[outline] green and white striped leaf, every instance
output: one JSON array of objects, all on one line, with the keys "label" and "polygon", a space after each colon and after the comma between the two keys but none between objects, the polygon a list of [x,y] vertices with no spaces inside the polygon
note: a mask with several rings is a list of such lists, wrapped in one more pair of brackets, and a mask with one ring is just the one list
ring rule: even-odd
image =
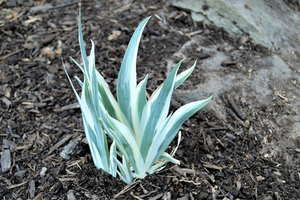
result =
[{"label": "green and white striped leaf", "polygon": [[[83,65],[82,67],[78,62],[71,58],[84,74],[84,80],[82,81],[77,77],[75,77],[82,89],[81,98],[78,94],[64,66],[65,72],[81,108],[84,128],[87,139],[95,166],[102,169],[114,177],[118,174],[122,181],[129,184],[137,178],[144,178],[148,173],[152,174],[160,170],[169,162],[177,164],[181,162],[173,157],[179,145],[181,134],[179,133],[178,143],[176,149],[168,155],[165,151],[178,132],[183,122],[209,102],[211,98],[200,101],[190,103],[180,108],[173,114],[168,115],[172,94],[175,89],[185,81],[195,68],[197,62],[190,68],[177,75],[178,70],[183,61],[182,60],[172,69],[165,82],[157,88],[148,101],[146,97],[146,90],[148,74],[138,85],[136,75],[136,61],[139,44],[144,28],[150,17],[142,21],[135,31],[129,43],[120,70],[117,85],[117,102],[108,85],[100,73],[96,70],[95,63],[95,47],[93,41],[91,41],[92,46],[88,60],[84,45],[82,29],[81,28],[81,10],[79,13],[79,32],[78,36]],[[107,136],[113,141],[109,146]]]},{"label": "green and white striped leaf", "polygon": [[120,108],[129,122],[132,129],[136,132],[138,131],[138,127],[135,122],[139,119],[138,114],[136,107],[138,102],[138,95],[136,89],[137,82],[136,79],[136,62],[138,49],[143,30],[150,17],[149,17],[144,20],[140,24],[135,31],[130,41],[124,56],[121,66],[118,78],[117,87],[117,97]]}]

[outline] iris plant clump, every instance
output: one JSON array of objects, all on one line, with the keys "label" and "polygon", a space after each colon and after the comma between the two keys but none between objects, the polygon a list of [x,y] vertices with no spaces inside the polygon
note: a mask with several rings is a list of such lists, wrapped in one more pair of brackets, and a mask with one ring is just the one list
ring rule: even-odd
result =
[{"label": "iris plant clump", "polygon": [[[174,67],[163,84],[158,87],[148,100],[146,94],[147,75],[138,85],[136,77],[136,63],[138,48],[143,30],[150,17],[142,21],[135,31],[130,41],[124,56],[119,73],[117,84],[117,102],[103,77],[95,68],[95,59],[94,44],[91,40],[92,45],[89,58],[86,53],[81,26],[81,15],[79,12],[79,41],[83,65],[82,67],[78,62],[71,58],[81,70],[84,74],[84,78],[83,82],[77,77],[75,77],[82,89],[81,96],[77,93],[69,76],[65,68],[65,71],[81,108],[84,128],[87,139],[95,166],[99,169],[101,169],[115,177],[118,174],[122,181],[128,184],[137,178],[143,178],[158,171],[164,167],[167,162],[171,162],[178,165],[181,162],[173,157],[179,144],[181,134],[179,130],[184,121],[211,101],[211,97],[204,100],[194,102],[184,105],[175,112],[168,115],[172,94],[175,89],[185,81],[195,68],[196,63],[190,68],[177,75],[178,68],[181,66],[182,60]],[[179,131],[179,137],[178,144],[175,150],[170,154],[165,151]],[[108,137],[113,141],[109,146],[107,138]]]}]

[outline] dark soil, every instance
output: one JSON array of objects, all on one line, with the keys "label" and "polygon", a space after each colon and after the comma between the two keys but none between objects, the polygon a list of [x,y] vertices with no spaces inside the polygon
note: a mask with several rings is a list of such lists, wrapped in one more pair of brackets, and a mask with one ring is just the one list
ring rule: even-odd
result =
[{"label": "dark soil", "polygon": [[[181,129],[183,136],[176,158],[181,161],[180,167],[169,164],[161,172],[151,175],[128,186],[119,180],[97,169],[94,165],[86,142],[81,119],[81,113],[74,94],[63,70],[62,58],[71,76],[81,76],[81,72],[69,58],[71,56],[80,62],[80,55],[77,32],[78,5],[67,0],[27,1],[18,1],[6,1],[0,5],[0,100],[0,120],[1,162],[7,152],[11,153],[7,161],[11,163],[6,171],[3,166],[0,176],[0,199],[170,199],[277,199],[300,199],[300,145],[296,141],[280,147],[280,151],[272,152],[272,148],[267,151],[274,156],[268,156],[265,149],[266,141],[280,141],[282,135],[261,123],[266,119],[291,112],[283,99],[278,98],[270,105],[248,109],[246,103],[237,105],[244,109],[248,120],[237,120],[228,105],[228,121],[219,120],[213,113],[206,109],[200,111],[184,123]],[[188,12],[159,1],[118,1],[114,0],[104,1],[91,0],[83,2],[82,11],[83,32],[87,48],[90,49],[90,39],[94,40],[96,47],[96,66],[114,91],[120,64],[130,38],[137,25],[146,17],[152,15],[143,35],[138,56],[137,66],[139,82],[147,73],[149,77],[147,90],[150,94],[166,77],[167,59],[178,59],[173,56],[191,37],[191,33],[197,33],[207,39],[207,44],[225,42],[238,46],[238,41],[232,41],[223,30],[193,22]],[[271,53],[262,48],[256,47],[248,42],[244,45],[249,49],[249,55],[258,55],[262,56]],[[70,142],[76,145],[69,159],[62,158],[60,154]],[[182,102],[172,101],[172,110],[178,109]],[[197,53],[190,52],[189,61],[197,60]],[[198,73],[188,82],[192,87],[195,77],[204,78]],[[173,150],[177,143],[176,138],[167,151]],[[183,62],[182,70],[190,66],[190,62]],[[230,98],[224,93],[224,105]],[[255,133],[246,123],[255,127]]]}]

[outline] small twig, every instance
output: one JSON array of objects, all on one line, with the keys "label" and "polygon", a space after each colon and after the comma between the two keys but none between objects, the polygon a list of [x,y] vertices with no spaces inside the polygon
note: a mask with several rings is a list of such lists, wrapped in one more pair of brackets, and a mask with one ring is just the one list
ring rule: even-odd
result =
[{"label": "small twig", "polygon": [[277,96],[278,96],[286,102],[288,102],[288,98],[282,95],[278,92],[273,93]]},{"label": "small twig", "polygon": [[144,198],[150,196],[152,194],[157,192],[159,190],[157,189],[156,189],[152,191],[147,194],[139,196],[141,197],[139,198]]},{"label": "small twig", "polygon": [[243,126],[246,128],[250,127],[249,126],[249,125],[246,120],[245,122],[240,119],[236,114],[234,111],[229,108],[226,109],[226,110],[228,114],[234,118],[236,120]]},{"label": "small twig", "polygon": [[8,125],[9,133],[10,131],[11,136],[16,138],[20,138],[20,136],[19,135],[13,134],[11,127]]},{"label": "small twig", "polygon": [[115,199],[119,197],[121,195],[134,188],[137,184],[138,183],[142,182],[139,180],[137,181],[125,186],[124,189],[117,194],[113,196],[115,197],[112,198],[116,198]]},{"label": "small twig", "polygon": [[[11,22],[12,22],[24,14],[26,12],[23,12],[21,13],[12,19],[8,21]],[[0,27],[4,26],[6,24],[4,23],[2,24],[0,24]]]},{"label": "small twig", "polygon": [[30,182],[28,180],[24,182],[19,184],[12,185],[7,187],[7,189],[11,189],[22,186],[23,185],[27,183],[28,182]]},{"label": "small twig", "polygon": [[194,185],[201,185],[201,183],[197,183],[191,180],[186,180],[183,179],[179,180],[179,182],[192,183]]},{"label": "small twig", "polygon": [[25,48],[21,48],[23,49],[20,49],[14,52],[12,52],[8,54],[1,57],[0,56],[0,61],[4,60],[11,56],[16,54],[24,50],[25,50]]},{"label": "small twig", "polygon": [[234,100],[233,98],[229,98],[228,102],[233,110],[240,119],[245,120],[246,118],[246,113],[245,113],[239,109],[239,108],[234,101]]},{"label": "small twig", "polygon": [[21,13],[9,21],[10,22],[12,22],[24,14],[26,12],[23,12]]},{"label": "small twig", "polygon": [[130,195],[136,199],[140,200],[144,200],[143,199],[137,196],[132,192],[130,192]]}]

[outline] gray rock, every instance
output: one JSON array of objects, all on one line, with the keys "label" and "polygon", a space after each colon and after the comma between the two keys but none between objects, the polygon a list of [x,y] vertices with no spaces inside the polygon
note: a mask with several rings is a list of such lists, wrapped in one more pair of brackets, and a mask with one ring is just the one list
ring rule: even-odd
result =
[{"label": "gray rock", "polygon": [[[285,96],[288,97],[289,101],[294,108],[295,115],[290,116],[296,119],[297,115],[300,114],[300,107],[295,105],[298,104],[298,98],[300,94],[294,94],[294,87],[291,83],[291,79],[300,84],[300,79],[283,59],[279,56],[275,54],[264,57],[252,57],[248,63],[239,62],[233,67],[221,65],[224,60],[232,59],[229,57],[235,55],[238,57],[241,52],[228,44],[224,43],[206,46],[205,37],[194,36],[191,40],[186,43],[179,51],[174,53],[174,56],[181,57],[188,57],[184,54],[191,51],[191,47],[201,47],[201,52],[212,56],[200,61],[203,63],[197,65],[197,70],[202,74],[195,76],[202,77],[199,84],[189,90],[176,90],[173,95],[174,99],[181,102],[186,103],[203,99],[213,95],[213,99],[204,109],[211,111],[219,118],[225,121],[228,114],[220,95],[225,92],[244,100],[251,107],[255,107],[268,106],[276,96],[283,91]],[[293,138],[300,136],[299,125],[295,122],[295,125],[286,128],[292,129],[288,132]],[[175,66],[172,60],[168,60],[168,71]],[[280,127],[278,129],[280,133]]]},{"label": "gray rock", "polygon": [[192,16],[195,21],[201,21],[208,24],[212,24],[218,27],[224,28],[232,38],[239,39],[244,34],[249,34],[251,40],[254,44],[258,44],[277,51],[288,59],[292,59],[295,61],[299,61],[300,51],[300,37],[299,33],[300,21],[300,13],[290,9],[282,0],[265,1],[257,0],[246,0],[242,1],[228,0],[213,0],[215,1],[207,0],[170,0],[173,5],[182,8],[192,10]]},{"label": "gray rock", "polygon": [[46,167],[42,167],[40,174],[41,177],[45,176],[45,174],[47,170],[47,168]]},{"label": "gray rock", "polygon": [[4,151],[1,157],[1,168],[2,172],[6,172],[10,170],[11,165],[11,161],[10,150],[4,150]]},{"label": "gray rock", "polygon": [[29,195],[31,199],[33,199],[35,195],[35,189],[36,191],[35,185],[35,181],[33,180],[32,179],[29,183],[29,189],[28,187],[29,193]]}]

